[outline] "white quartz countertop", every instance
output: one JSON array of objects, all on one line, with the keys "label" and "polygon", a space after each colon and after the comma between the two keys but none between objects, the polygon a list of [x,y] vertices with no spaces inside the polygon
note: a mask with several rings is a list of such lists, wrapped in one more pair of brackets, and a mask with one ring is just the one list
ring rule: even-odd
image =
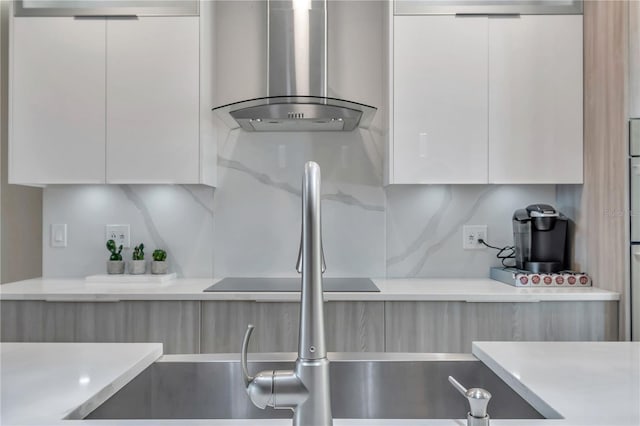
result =
[{"label": "white quartz countertop", "polygon": [[640,425],[640,342],[475,342],[473,346],[473,353],[535,408],[546,417],[553,417],[554,413],[567,420],[559,424],[584,425]]},{"label": "white quartz countertop", "polygon": [[[640,343],[622,342],[531,342],[482,342],[474,344],[473,353],[485,363],[543,414],[553,413],[557,419],[533,420],[492,420],[490,424],[502,426],[596,426],[636,426],[640,424]],[[72,422],[66,418],[80,418],[120,389],[127,382],[160,356],[160,344],[6,343],[0,344],[1,408],[0,425],[115,425],[126,426],[175,425],[243,426],[256,424],[255,420],[76,420]],[[334,426],[465,426],[465,420],[353,420],[335,419]],[[290,426],[291,420],[261,420],[260,424],[270,426]]]},{"label": "white quartz countertop", "polygon": [[162,355],[162,343],[136,343],[124,344],[102,343],[4,343],[0,344],[0,425],[28,424],[47,425],[56,423],[65,418],[82,418],[91,412]]},{"label": "white quartz countertop", "polygon": [[[298,292],[203,292],[203,290],[221,280],[217,278],[177,279],[164,284],[148,283],[89,283],[82,279],[51,279],[40,278],[0,285],[0,300],[88,301],[147,300],[242,300],[265,301],[298,301],[300,297]],[[538,288],[518,288],[489,279],[447,279],[443,278],[421,279],[374,279],[372,279],[381,291],[377,293],[325,292],[325,300],[330,301],[456,301],[479,302],[527,302],[550,301],[603,301],[619,300],[620,294],[595,287],[580,288],[562,287]]]}]

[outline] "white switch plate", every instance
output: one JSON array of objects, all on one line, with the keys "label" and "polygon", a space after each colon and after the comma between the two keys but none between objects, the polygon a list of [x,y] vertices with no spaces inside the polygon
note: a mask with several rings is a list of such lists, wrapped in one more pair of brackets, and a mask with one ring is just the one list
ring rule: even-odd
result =
[{"label": "white switch plate", "polygon": [[425,158],[427,157],[427,153],[428,139],[427,133],[422,132],[420,133],[419,134],[419,157],[421,158]]},{"label": "white switch plate", "polygon": [[50,241],[51,247],[67,247],[67,224],[51,224],[50,233]]},{"label": "white switch plate", "polygon": [[486,243],[487,237],[487,225],[463,225],[463,248],[466,250],[472,250],[485,249],[486,246],[478,242],[478,239],[483,239]]},{"label": "white switch plate", "polygon": [[107,224],[105,227],[105,243],[111,239],[115,241],[117,247],[121,245],[125,248],[130,248],[130,225],[126,224]]}]

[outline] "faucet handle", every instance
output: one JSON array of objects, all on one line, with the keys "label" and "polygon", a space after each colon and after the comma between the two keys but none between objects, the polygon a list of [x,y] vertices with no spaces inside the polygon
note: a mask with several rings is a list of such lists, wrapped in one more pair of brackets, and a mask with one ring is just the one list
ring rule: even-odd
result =
[{"label": "faucet handle", "polygon": [[254,379],[254,377],[249,375],[248,371],[247,358],[248,346],[251,335],[255,327],[251,324],[249,324],[245,333],[242,344],[241,357],[241,365],[244,383],[247,388]]},{"label": "faucet handle", "polygon": [[[449,375],[448,379],[455,389],[459,391],[462,395],[468,399],[470,407],[470,411],[468,417],[468,424],[488,424],[489,417],[487,413],[487,407],[492,395],[487,391],[481,388],[475,388],[467,389],[459,383],[456,379]],[[477,422],[481,420],[483,422]]]},{"label": "faucet handle", "polygon": [[241,359],[241,365],[243,380],[247,393],[253,404],[262,409],[268,406],[276,408],[275,402],[274,381],[276,372],[272,370],[263,371],[254,376],[249,375],[247,363],[247,354],[250,337],[255,327],[249,324],[245,333],[242,344]]}]

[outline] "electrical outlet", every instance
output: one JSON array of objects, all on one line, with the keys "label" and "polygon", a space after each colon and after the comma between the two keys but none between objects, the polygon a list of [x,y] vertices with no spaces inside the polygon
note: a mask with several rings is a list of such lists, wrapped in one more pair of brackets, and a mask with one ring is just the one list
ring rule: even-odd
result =
[{"label": "electrical outlet", "polygon": [[463,225],[463,248],[466,250],[473,250],[484,249],[487,247],[477,241],[480,239],[486,242],[487,236],[487,225]]},{"label": "electrical outlet", "polygon": [[126,224],[109,224],[105,226],[105,242],[111,239],[115,241],[116,247],[121,245],[125,248],[130,248],[130,225]]}]

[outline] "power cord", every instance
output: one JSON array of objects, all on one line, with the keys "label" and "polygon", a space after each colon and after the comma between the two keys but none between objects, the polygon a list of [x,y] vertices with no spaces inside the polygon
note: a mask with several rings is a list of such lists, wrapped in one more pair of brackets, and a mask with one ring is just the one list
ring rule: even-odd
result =
[{"label": "power cord", "polygon": [[501,248],[499,247],[493,246],[489,244],[483,239],[479,237],[478,242],[491,249],[498,250],[496,257],[501,261],[503,267],[507,268],[510,267],[515,267],[515,263],[512,265],[508,265],[505,263],[507,259],[515,259],[515,246],[506,246]]}]

